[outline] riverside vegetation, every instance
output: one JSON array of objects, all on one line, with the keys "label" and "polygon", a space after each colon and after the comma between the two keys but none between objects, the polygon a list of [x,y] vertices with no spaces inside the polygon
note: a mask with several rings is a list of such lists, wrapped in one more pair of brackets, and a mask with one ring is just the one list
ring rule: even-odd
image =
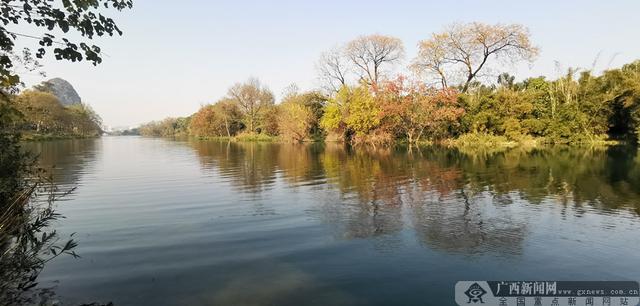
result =
[{"label": "riverside vegetation", "polygon": [[[63,254],[77,256],[74,250],[77,244],[73,239],[63,240],[52,227],[54,221],[62,217],[56,211],[54,201],[72,191],[58,189],[45,170],[39,166],[37,156],[24,150],[22,141],[31,138],[98,136],[101,132],[99,116],[87,105],[63,106],[53,94],[35,90],[20,91],[24,86],[20,74],[37,71],[41,66],[38,61],[51,51],[57,60],[66,60],[74,62],[85,60],[95,65],[102,61],[100,48],[87,42],[95,37],[122,33],[113,20],[102,14],[113,9],[119,11],[133,7],[130,0],[51,1],[31,0],[5,0],[0,3],[0,305],[46,305],[59,304],[54,301],[55,291],[50,288],[39,288],[38,276],[48,262]],[[26,47],[18,50],[17,45]],[[27,34],[21,31],[34,31]]]},{"label": "riverside vegetation", "polygon": [[232,138],[240,140],[277,140],[295,142],[315,140],[338,140],[356,144],[385,145],[396,143],[442,142],[459,146],[479,145],[490,146],[549,143],[605,143],[611,141],[637,141],[640,130],[640,60],[596,74],[593,69],[568,69],[555,79],[535,77],[516,82],[514,76],[504,72],[504,64],[532,61],[540,51],[530,41],[528,30],[521,25],[454,24],[418,44],[418,54],[408,67],[409,73],[395,73],[404,54],[403,42],[394,37],[379,35],[362,36],[322,55],[317,67],[324,88],[300,93],[294,85],[287,89],[280,103],[276,104],[273,93],[255,78],[229,88],[227,96],[212,104],[206,105],[189,117],[171,118],[144,124],[139,128],[139,134],[147,136],[193,136],[203,138]]},{"label": "riverside vegetation", "polygon": [[87,104],[80,104],[67,106],[63,106],[57,98],[52,94],[47,92],[35,90],[27,90],[14,97],[16,109],[21,113],[20,120],[15,122],[16,128],[22,132],[24,139],[72,138],[87,137],[95,137],[101,135],[102,131],[101,125],[102,121],[99,115]]}]

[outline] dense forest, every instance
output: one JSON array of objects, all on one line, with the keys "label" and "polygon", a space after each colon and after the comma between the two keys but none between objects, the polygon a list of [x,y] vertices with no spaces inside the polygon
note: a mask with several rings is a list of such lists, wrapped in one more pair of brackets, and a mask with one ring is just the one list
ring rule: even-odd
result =
[{"label": "dense forest", "polygon": [[317,65],[322,88],[301,93],[293,84],[277,104],[272,92],[255,78],[232,86],[225,97],[185,118],[169,118],[140,126],[139,133],[148,136],[192,136],[204,138],[229,137],[245,140],[279,140],[296,142],[316,140],[338,140],[356,144],[389,144],[399,142],[447,142],[460,144],[541,143],[590,143],[614,140],[636,141],[640,132],[640,60],[598,74],[592,69],[569,68],[554,80],[543,77],[528,78],[517,82],[514,76],[503,72],[515,63],[532,61],[540,51],[530,41],[528,30],[521,25],[453,24],[418,44],[418,54],[403,71],[397,72],[405,53],[402,42],[394,37],[379,35],[361,36],[335,49],[323,53]]}]

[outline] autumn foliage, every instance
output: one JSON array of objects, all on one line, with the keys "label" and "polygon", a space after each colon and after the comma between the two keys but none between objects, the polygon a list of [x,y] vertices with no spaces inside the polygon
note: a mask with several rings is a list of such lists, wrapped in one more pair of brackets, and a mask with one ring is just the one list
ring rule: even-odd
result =
[{"label": "autumn foliage", "polygon": [[191,135],[199,137],[224,136],[229,137],[233,136],[243,127],[240,121],[241,115],[239,108],[235,102],[229,99],[223,99],[215,104],[203,106],[199,111],[192,115],[189,127],[190,133]]},{"label": "autumn foliage", "polygon": [[410,81],[403,77],[399,77],[394,80],[381,82],[379,86],[368,86],[364,84],[354,87],[343,86],[334,97],[328,101],[325,113],[322,122],[323,127],[330,132],[342,134],[343,138],[356,143],[367,143],[371,144],[388,143],[405,138],[410,143],[415,143],[424,137],[435,138],[448,137],[457,131],[461,117],[464,113],[464,109],[458,104],[458,94],[454,89],[438,90],[416,81]]},{"label": "autumn foliage", "polygon": [[380,103],[382,123],[381,128],[387,132],[392,133],[397,138],[405,138],[410,143],[418,141],[424,137],[431,139],[436,139],[450,136],[455,134],[461,117],[464,113],[464,109],[459,104],[457,91],[453,89],[440,90],[427,86],[423,83],[408,80],[402,76],[397,79],[383,83],[377,93],[377,99]]},{"label": "autumn foliage", "polygon": [[635,62],[597,74],[590,70],[569,68],[565,74],[551,80],[541,76],[519,80],[505,72],[508,64],[531,62],[539,53],[539,48],[532,42],[528,29],[520,24],[488,24],[474,22],[451,25],[419,42],[416,57],[409,62],[404,72],[398,71],[405,55],[404,44],[398,38],[380,34],[359,36],[322,54],[317,66],[323,90],[300,92],[296,90],[286,93],[277,104],[275,95],[258,80],[252,78],[231,87],[225,98],[214,104],[204,106],[189,118],[167,120],[151,126],[162,135],[169,131],[183,132],[187,122],[189,135],[201,137],[239,137],[243,139],[278,139],[289,142],[325,140],[377,146],[401,142],[412,144],[423,142],[469,143],[473,145],[484,142],[490,146],[499,143],[592,143],[612,139],[637,141],[640,135],[640,62]]}]

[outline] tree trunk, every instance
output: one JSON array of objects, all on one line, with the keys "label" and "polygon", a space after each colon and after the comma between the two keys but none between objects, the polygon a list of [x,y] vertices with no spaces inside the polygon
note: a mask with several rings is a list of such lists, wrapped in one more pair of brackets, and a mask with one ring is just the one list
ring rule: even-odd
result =
[{"label": "tree trunk", "polygon": [[469,75],[466,82],[465,83],[462,90],[462,93],[466,93],[468,90],[470,83],[472,80],[474,76],[473,75]]},{"label": "tree trunk", "polygon": [[416,138],[416,142],[420,140],[418,139],[420,139],[422,134],[423,134],[424,129],[421,129],[418,134]]},{"label": "tree trunk", "polygon": [[225,126],[228,138],[229,136],[230,138],[230,132],[228,122],[228,120],[225,115]]}]

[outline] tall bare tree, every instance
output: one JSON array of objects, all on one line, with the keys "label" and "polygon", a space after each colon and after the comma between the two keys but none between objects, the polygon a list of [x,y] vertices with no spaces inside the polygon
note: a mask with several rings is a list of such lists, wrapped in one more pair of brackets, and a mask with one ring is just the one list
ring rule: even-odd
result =
[{"label": "tall bare tree", "polygon": [[346,57],[349,59],[356,69],[361,79],[370,84],[377,84],[381,77],[384,73],[383,66],[389,66],[398,62],[404,57],[404,48],[401,40],[395,37],[373,34],[374,35],[361,36],[347,43],[345,50]]},{"label": "tall bare tree", "polygon": [[447,58],[446,39],[446,35],[440,34],[434,34],[430,40],[421,41],[419,44],[419,49],[418,54],[411,66],[414,70],[420,73],[425,73],[429,75],[433,75],[438,81],[443,89],[448,88],[448,78],[446,73],[447,65],[450,64]]},{"label": "tall bare tree", "polygon": [[344,50],[340,47],[336,47],[322,54],[318,63],[317,64],[317,68],[320,75],[320,78],[323,84],[328,90],[336,92],[343,86],[347,84],[347,80],[350,69],[344,55]]},{"label": "tall bare tree", "polygon": [[448,86],[448,79],[455,73],[462,73],[462,91],[466,92],[471,84],[477,77],[480,71],[486,68],[491,58],[513,63],[524,60],[531,61],[536,57],[539,51],[530,40],[530,35],[527,28],[518,24],[499,24],[491,25],[475,22],[464,24],[454,24],[446,28],[444,32],[433,34],[430,39],[419,42],[419,53],[412,66],[419,72],[425,72],[437,76],[444,87]]},{"label": "tall bare tree", "polygon": [[260,117],[264,109],[274,104],[274,95],[270,90],[262,85],[258,79],[254,78],[250,78],[245,83],[237,83],[229,89],[228,94],[229,97],[237,102],[243,113],[246,125],[251,133],[255,131],[259,123]]}]

